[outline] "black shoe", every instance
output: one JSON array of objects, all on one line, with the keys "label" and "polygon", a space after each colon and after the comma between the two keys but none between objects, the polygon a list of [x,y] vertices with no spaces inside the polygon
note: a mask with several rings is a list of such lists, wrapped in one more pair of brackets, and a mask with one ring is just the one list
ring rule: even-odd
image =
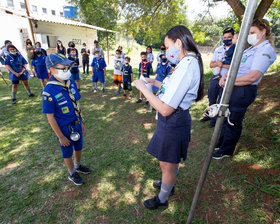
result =
[{"label": "black shoe", "polygon": [[91,170],[90,172],[90,169],[82,165],[80,165],[76,170],[77,172],[85,174],[90,174]]},{"label": "black shoe", "polygon": [[[157,180],[153,182],[153,187],[157,189],[161,189],[161,184],[162,182],[158,180]],[[173,187],[171,191],[169,196],[170,196],[174,195],[175,191],[175,187]]]},{"label": "black shoe", "polygon": [[219,160],[227,157],[231,157],[231,155],[223,154],[222,154],[217,151],[217,152],[214,153],[212,157],[214,159]]},{"label": "black shoe", "polygon": [[32,93],[28,95],[30,96],[28,97],[35,97],[36,95]]},{"label": "black shoe", "polygon": [[161,208],[165,209],[168,208],[168,201],[167,201],[163,203],[161,203],[158,197],[159,196],[155,196],[154,198],[149,199],[145,201],[144,202],[144,206],[148,209],[152,210],[156,209]]},{"label": "black shoe", "polygon": [[12,99],[12,104],[16,104],[16,99],[14,99],[16,98]]},{"label": "black shoe", "polygon": [[210,120],[210,117],[206,116],[204,117],[201,119],[200,118],[200,122],[205,122]]},{"label": "black shoe", "polygon": [[80,185],[84,184],[84,182],[82,178],[81,178],[77,172],[74,172],[73,175],[68,175],[68,179],[74,183],[76,185]]},{"label": "black shoe", "polygon": [[142,99],[137,99],[139,100],[135,103],[141,103],[142,101]]},{"label": "black shoe", "polygon": [[211,128],[215,127],[215,123],[211,123],[210,121],[209,128]]},{"label": "black shoe", "polygon": [[148,106],[150,105],[148,100],[147,102],[146,100],[145,105]]}]

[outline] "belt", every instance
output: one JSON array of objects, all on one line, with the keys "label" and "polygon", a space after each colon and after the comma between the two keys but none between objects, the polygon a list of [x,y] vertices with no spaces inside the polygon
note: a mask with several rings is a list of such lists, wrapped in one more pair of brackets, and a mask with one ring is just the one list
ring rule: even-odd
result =
[{"label": "belt", "polygon": [[221,79],[221,76],[217,75],[214,75],[213,78],[213,80],[216,80],[219,79],[217,80]]},{"label": "belt", "polygon": [[183,112],[187,110],[182,109],[184,108],[178,107],[175,111],[175,113],[179,112]]},{"label": "belt", "polygon": [[75,125],[79,124],[80,120],[79,122],[79,119],[78,119],[70,124],[73,126],[77,126]]}]

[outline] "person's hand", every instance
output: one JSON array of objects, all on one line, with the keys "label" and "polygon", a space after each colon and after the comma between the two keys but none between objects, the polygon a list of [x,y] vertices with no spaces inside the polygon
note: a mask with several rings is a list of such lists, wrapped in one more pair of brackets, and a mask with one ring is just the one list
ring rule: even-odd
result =
[{"label": "person's hand", "polygon": [[106,76],[106,72],[104,72],[104,76]]},{"label": "person's hand", "polygon": [[139,90],[141,91],[142,89],[146,88],[146,86],[144,81],[139,79],[139,80],[134,81],[135,87]]},{"label": "person's hand", "polygon": [[223,64],[222,61],[218,60],[216,62],[217,67],[222,67]]},{"label": "person's hand", "polygon": [[224,87],[226,82],[227,74],[227,73],[223,75],[219,82],[219,84],[223,89]]},{"label": "person's hand", "polygon": [[66,147],[70,145],[70,140],[64,136],[63,135],[60,139],[59,137],[59,141],[61,145],[62,146]]},{"label": "person's hand", "polygon": [[13,74],[17,77],[20,77],[21,75],[21,74],[16,72]]},{"label": "person's hand", "polygon": [[82,125],[82,132],[85,136],[86,134],[86,127],[84,123],[82,122],[81,121]]},{"label": "person's hand", "polygon": [[35,73],[35,77],[38,77],[38,75],[39,74]]},{"label": "person's hand", "polygon": [[92,73],[92,76],[94,76],[94,73]]},{"label": "person's hand", "polygon": [[149,84],[154,85],[155,81],[155,79],[147,78],[145,78],[147,83],[151,83]]}]

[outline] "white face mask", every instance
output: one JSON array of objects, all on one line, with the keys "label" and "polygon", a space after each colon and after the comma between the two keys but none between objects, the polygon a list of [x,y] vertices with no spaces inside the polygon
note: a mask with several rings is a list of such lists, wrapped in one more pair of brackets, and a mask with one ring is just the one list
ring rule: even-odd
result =
[{"label": "white face mask", "polygon": [[253,46],[254,45],[256,44],[261,40],[257,38],[257,34],[250,34],[252,35],[248,35],[247,40],[248,43]]},{"label": "white face mask", "polygon": [[65,80],[69,80],[71,76],[71,74],[70,70],[69,70],[65,72],[62,70],[58,70],[58,73],[56,75],[58,78],[65,81]]}]

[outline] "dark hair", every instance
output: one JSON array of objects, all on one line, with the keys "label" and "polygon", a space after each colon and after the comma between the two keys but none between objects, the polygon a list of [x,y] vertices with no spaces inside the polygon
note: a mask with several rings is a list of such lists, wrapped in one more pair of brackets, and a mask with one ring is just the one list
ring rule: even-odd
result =
[{"label": "dark hair", "polygon": [[142,52],[141,51],[140,56],[144,55],[147,56],[147,53],[146,52]]},{"label": "dark hair", "polygon": [[122,51],[118,49],[117,49],[116,52],[119,52],[121,55]]},{"label": "dark hair", "polygon": [[16,47],[14,45],[10,44],[7,46],[7,49],[8,53],[10,49],[13,48],[17,50],[18,51]]},{"label": "dark hair", "polygon": [[8,45],[6,44],[11,43],[11,41],[9,40],[5,40],[4,45]]},{"label": "dark hair", "polygon": [[151,46],[147,46],[146,50],[149,48],[151,51],[152,54],[152,47]]},{"label": "dark hair", "polygon": [[69,47],[73,47],[74,48],[75,47],[75,43],[72,41],[71,40],[68,44]]},{"label": "dark hair", "polygon": [[223,35],[226,33],[232,33],[230,34],[234,35],[234,31],[235,32],[233,28],[231,27],[227,27],[225,30],[224,28]]},{"label": "dark hair", "polygon": [[40,42],[36,42],[35,45],[38,44],[40,45],[41,48],[41,43]]},{"label": "dark hair", "polygon": [[183,46],[181,47],[185,50],[190,51],[195,53],[197,57],[200,69],[200,82],[196,100],[197,101],[201,100],[203,98],[204,84],[204,77],[203,62],[201,56],[191,33],[188,28],[182,25],[177,25],[169,30],[166,34],[166,38],[167,37],[175,42],[177,39],[181,40]]},{"label": "dark hair", "polygon": [[86,43],[81,44],[86,46]]},{"label": "dark hair", "polygon": [[131,60],[131,58],[127,56],[124,58],[130,62]]},{"label": "dark hair", "polygon": [[96,40],[95,39],[94,44],[97,44],[100,43]]},{"label": "dark hair", "polygon": [[258,28],[258,29],[262,31],[262,30],[266,29],[266,38],[271,44],[273,43],[273,39],[271,31],[271,28],[268,21],[265,19],[254,19],[254,20],[251,26],[254,26]]},{"label": "dark hair", "polygon": [[26,45],[29,43],[31,43],[31,46],[33,46],[32,41],[29,39],[26,40]]},{"label": "dark hair", "polygon": [[124,48],[120,45],[117,47],[122,49]]},{"label": "dark hair", "polygon": [[59,42],[61,43],[61,47],[64,48],[62,41],[58,40],[57,41],[57,49],[59,49],[58,41]]},{"label": "dark hair", "polygon": [[160,47],[164,47],[165,49],[165,44],[163,43],[161,43]]}]

